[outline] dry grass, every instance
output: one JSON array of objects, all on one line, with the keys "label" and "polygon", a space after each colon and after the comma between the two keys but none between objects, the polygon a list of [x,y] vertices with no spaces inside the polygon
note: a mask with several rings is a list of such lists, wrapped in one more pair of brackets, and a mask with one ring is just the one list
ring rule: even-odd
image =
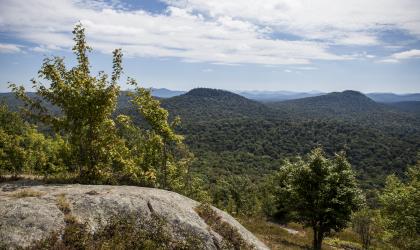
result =
[{"label": "dry grass", "polygon": [[69,215],[71,211],[70,205],[67,200],[65,196],[65,194],[60,194],[57,198],[57,207],[62,211],[64,215]]},{"label": "dry grass", "polygon": [[[286,231],[281,225],[268,221],[263,218],[238,218],[242,225],[244,226],[253,233],[271,249],[276,250],[285,249],[283,250],[311,249],[313,233],[311,229],[309,228],[304,229],[300,224],[294,223],[290,223],[285,227],[299,231],[297,234],[293,234]],[[332,249],[361,249],[359,241],[356,234],[351,229],[347,229],[342,232],[335,234],[330,237],[324,239],[323,245],[323,249],[327,250]]]},{"label": "dry grass", "polygon": [[[33,243],[26,249],[37,250],[43,250],[52,249],[56,250],[99,249],[143,249],[147,250],[162,249],[182,249],[187,250],[204,249],[204,241],[195,234],[188,230],[181,232],[176,238],[170,231],[167,225],[167,221],[162,217],[152,215],[150,218],[146,217],[142,217],[138,214],[127,214],[125,215],[116,215],[108,219],[106,223],[102,225],[93,232],[91,232],[87,224],[74,221],[66,221],[66,226],[62,232],[54,232],[44,239]],[[66,215],[71,216],[71,213]]]},{"label": "dry grass", "polygon": [[238,218],[242,225],[246,228],[253,233],[271,249],[276,250],[284,249],[284,250],[307,249],[311,246],[311,238],[312,234],[308,231],[303,231],[301,227],[299,227],[294,224],[293,229],[297,230],[301,233],[297,234],[292,234],[288,232],[279,225],[265,220],[261,218]]},{"label": "dry grass", "polygon": [[34,190],[30,188],[26,188],[28,189],[23,189],[15,192],[10,195],[16,198],[34,197],[40,197],[45,194],[44,193],[39,191]]},{"label": "dry grass", "polygon": [[349,241],[347,241],[337,238],[326,238],[322,244],[332,246],[339,249],[345,249],[358,250],[362,250],[362,248],[361,244]]}]

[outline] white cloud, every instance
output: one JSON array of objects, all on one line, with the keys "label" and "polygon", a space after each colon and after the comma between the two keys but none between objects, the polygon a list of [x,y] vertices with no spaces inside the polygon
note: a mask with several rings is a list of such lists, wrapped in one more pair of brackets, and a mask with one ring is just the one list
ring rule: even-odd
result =
[{"label": "white cloud", "polygon": [[45,53],[50,52],[54,50],[58,50],[62,48],[59,47],[51,44],[47,45],[42,45],[31,48],[29,49],[32,51],[40,53]]},{"label": "white cloud", "polygon": [[343,60],[349,58],[334,54],[328,51],[328,44],[312,41],[288,41],[269,38],[270,28],[261,26],[246,20],[237,20],[229,16],[219,16],[215,18],[206,18],[201,14],[193,13],[190,9],[172,6],[168,8],[166,12],[161,14],[153,14],[143,11],[130,11],[122,9],[115,9],[105,4],[85,5],[83,1],[59,0],[55,1],[43,0],[21,1],[3,0],[0,12],[0,30],[13,33],[19,38],[35,44],[33,50],[41,52],[54,49],[67,49],[72,46],[71,31],[74,24],[80,20],[86,28],[89,42],[96,49],[109,54],[115,47],[122,47],[128,56],[152,57],[174,57],[189,62],[207,62],[223,64],[236,64],[247,63],[279,65],[284,64],[307,64],[314,60]]},{"label": "white cloud", "polygon": [[382,59],[377,61],[377,62],[382,63],[389,63],[393,64],[401,62],[399,60],[391,58],[386,58],[388,59]]},{"label": "white cloud", "polygon": [[416,58],[420,58],[420,50],[416,49],[412,49],[412,50],[400,52],[398,53],[394,53],[391,57],[395,59],[405,59]]},{"label": "white cloud", "polygon": [[318,69],[317,67],[309,66],[302,66],[298,67],[294,67],[295,69],[300,70],[310,71],[313,70],[318,70]]},{"label": "white cloud", "polygon": [[0,53],[17,53],[22,51],[20,47],[22,47],[22,46],[14,44],[10,44],[0,43]]},{"label": "white cloud", "polygon": [[[141,10],[129,10],[116,1],[109,5],[106,1],[64,0],[33,0],[29,1],[17,0],[1,0],[0,17],[0,31],[13,33],[17,37],[34,44],[33,51],[42,52],[72,48],[71,30],[76,22],[81,21],[86,28],[89,43],[97,50],[109,54],[114,48],[121,47],[127,56],[139,57],[177,58],[186,62],[208,62],[217,64],[232,65],[247,63],[270,65],[295,64],[309,64],[315,60],[348,60],[357,58],[351,55],[341,55],[331,52],[330,47],[334,45],[373,45],[381,43],[377,36],[377,32],[382,29],[399,28],[420,36],[418,10],[420,6],[420,1],[406,0],[397,1],[387,0],[370,1],[354,0],[350,1],[304,0],[244,0],[240,1],[228,0],[190,0],[186,1],[170,0],[164,1],[170,4],[164,13],[154,14]],[[283,40],[275,38],[278,32],[300,36],[301,40]]]},{"label": "white cloud", "polygon": [[168,3],[181,7],[204,13],[211,17],[228,16],[238,20],[244,20],[268,26],[273,29],[283,32],[290,33],[309,39],[324,39],[337,44],[371,45],[380,43],[377,36],[378,32],[391,29],[402,29],[420,38],[420,1],[414,0],[377,0],[373,1],[357,0],[338,1],[334,0],[243,0],[239,1],[233,0],[162,0]]},{"label": "white cloud", "polygon": [[213,72],[213,69],[209,68],[205,68],[207,69],[203,69],[202,72],[208,73]]},{"label": "white cloud", "polygon": [[410,59],[415,58],[420,58],[420,50],[416,49],[412,49],[412,50],[405,51],[392,54],[389,58],[386,58],[378,61],[378,62],[385,63],[398,63],[402,60]]},{"label": "white cloud", "polygon": [[380,43],[377,38],[373,35],[368,34],[364,34],[356,32],[350,35],[348,34],[342,34],[338,35],[335,39],[333,37],[334,43],[335,43],[339,45],[375,45]]}]

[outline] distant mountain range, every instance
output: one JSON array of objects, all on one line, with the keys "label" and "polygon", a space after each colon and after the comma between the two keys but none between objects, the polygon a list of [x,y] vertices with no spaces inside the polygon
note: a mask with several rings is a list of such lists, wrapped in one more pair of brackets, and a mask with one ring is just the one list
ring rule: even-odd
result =
[{"label": "distant mountain range", "polygon": [[404,94],[384,93],[368,93],[367,96],[369,97],[373,100],[377,102],[390,103],[398,102],[415,101],[420,101],[420,93]]},{"label": "distant mountain range", "polygon": [[236,93],[250,99],[266,102],[277,101],[290,100],[308,97],[312,97],[321,95],[326,94],[321,92],[316,91],[306,92],[302,92],[280,91],[238,91]]},{"label": "distant mountain range", "polygon": [[[336,92],[308,97],[304,98],[284,101],[258,102],[228,91],[200,88],[175,97],[162,100],[162,104],[172,115],[180,115],[183,122],[180,132],[186,136],[186,142],[198,158],[193,167],[206,176],[229,175],[233,173],[258,176],[275,168],[280,164],[278,160],[288,156],[304,153],[321,144],[329,154],[345,149],[349,159],[357,171],[365,186],[374,186],[383,181],[383,176],[388,173],[401,173],[407,165],[413,164],[420,149],[420,115],[412,105],[418,102],[398,103],[378,103],[362,93],[355,91]],[[281,93],[287,95],[292,93]]]},{"label": "distant mountain range", "polygon": [[405,101],[401,102],[397,102],[389,103],[386,104],[397,109],[403,111],[410,113],[416,114],[420,115],[420,101]]},{"label": "distant mountain range", "polygon": [[171,90],[164,88],[151,88],[152,94],[153,96],[163,98],[168,98],[180,95],[186,93],[186,91]]},{"label": "distant mountain range", "polygon": [[[302,92],[284,91],[260,91],[256,90],[254,91],[233,91],[233,92],[249,99],[265,102],[273,102],[291,100],[299,99],[308,97],[312,97],[324,95],[328,93],[317,91]],[[388,103],[403,102],[416,101],[420,101],[420,93],[405,94],[383,93],[374,93],[376,92],[364,94],[376,102]],[[164,88],[152,88],[152,94],[157,97],[164,98],[168,98],[180,95],[187,93],[187,91],[171,90]]]}]

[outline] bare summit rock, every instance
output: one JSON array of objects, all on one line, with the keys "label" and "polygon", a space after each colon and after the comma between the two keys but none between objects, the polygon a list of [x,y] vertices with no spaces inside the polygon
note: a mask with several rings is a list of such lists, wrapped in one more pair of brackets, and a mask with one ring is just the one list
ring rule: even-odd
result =
[{"label": "bare summit rock", "polygon": [[[65,215],[57,202],[59,197],[65,197],[73,216],[82,223],[87,223],[92,231],[104,224],[112,216],[116,214],[126,214],[135,213],[149,218],[153,213],[162,217],[168,222],[168,226],[175,232],[181,228],[187,229],[204,242],[203,249],[220,249],[223,237],[211,229],[195,210],[199,203],[182,195],[172,192],[158,189],[129,186],[78,185],[44,185],[33,183],[18,182],[0,183],[0,241],[6,248],[27,247],[34,242],[46,238],[52,233],[62,231],[65,226]],[[221,219],[236,229],[247,245],[255,249],[268,249],[265,245],[228,214],[220,210],[213,208]]]}]

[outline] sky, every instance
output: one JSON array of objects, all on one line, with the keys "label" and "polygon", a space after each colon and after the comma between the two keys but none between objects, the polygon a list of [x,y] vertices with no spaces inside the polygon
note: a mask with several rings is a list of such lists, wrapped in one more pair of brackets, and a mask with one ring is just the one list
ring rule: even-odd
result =
[{"label": "sky", "polygon": [[124,77],[121,81],[121,89],[127,89],[124,78],[133,77],[144,87],[167,88],[175,90],[187,90],[197,87],[206,87],[233,90],[239,90],[338,91],[350,89],[365,92],[382,92],[409,93],[420,92],[420,1],[416,0],[245,0],[105,0],[93,1],[74,0],[0,0],[0,92],[8,92],[9,81],[30,88],[30,79],[36,77],[44,57],[63,56],[70,67],[76,63],[71,50],[73,44],[71,31],[79,21],[85,27],[88,43],[94,49],[90,55],[93,72],[104,70],[110,72],[112,65],[112,52],[116,47],[123,50]]}]

